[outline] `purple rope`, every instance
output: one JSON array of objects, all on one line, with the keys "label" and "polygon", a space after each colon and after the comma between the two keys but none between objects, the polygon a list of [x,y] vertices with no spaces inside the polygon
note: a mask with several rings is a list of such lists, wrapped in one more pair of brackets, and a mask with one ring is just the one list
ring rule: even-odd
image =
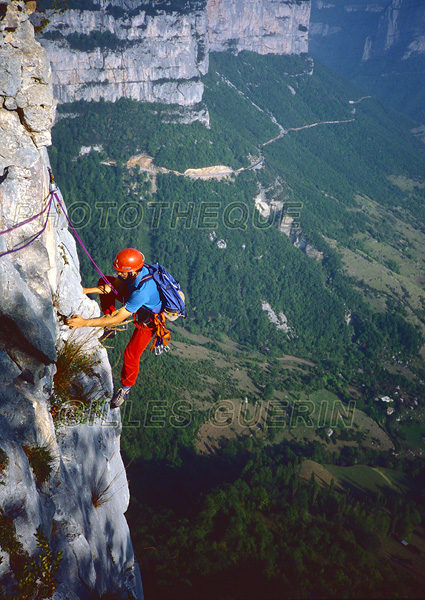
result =
[{"label": "purple rope", "polygon": [[28,219],[8,229],[1,231],[0,235],[8,233],[31,222],[42,215],[48,209],[48,213],[42,229],[23,245],[13,249],[0,253],[0,257],[14,253],[25,248],[31,244],[45,231],[49,217],[52,200],[55,199],[57,203],[61,208],[74,234],[85,252],[104,281],[117,297],[121,296],[99,268],[89,253],[68,216],[66,211],[55,190],[52,190],[50,194],[50,199],[42,211]]},{"label": "purple rope", "polygon": [[52,191],[52,198],[54,197],[56,201],[61,208],[74,234],[81,246],[96,269],[101,277],[111,290],[118,298],[120,295],[103,273],[99,268],[91,256],[88,251],[77,232],[70,219],[65,209],[56,192],[57,191]]},{"label": "purple rope", "polygon": [[0,235],[2,235],[10,232],[14,230],[31,222],[43,214],[50,206],[51,202],[51,197],[49,201],[46,205],[42,211],[28,219],[8,229],[1,231],[0,230]]},{"label": "purple rope", "polygon": [[45,231],[49,217],[50,210],[52,199],[52,195],[49,201],[45,208],[39,214],[24,222],[16,226],[11,228],[11,229],[0,232],[0,235],[6,233],[31,221],[45,212],[48,207],[49,209],[46,219],[42,228],[38,233],[33,236],[33,238],[21,246],[4,252],[0,254],[0,257],[10,254],[14,253],[23,249],[31,244]]}]

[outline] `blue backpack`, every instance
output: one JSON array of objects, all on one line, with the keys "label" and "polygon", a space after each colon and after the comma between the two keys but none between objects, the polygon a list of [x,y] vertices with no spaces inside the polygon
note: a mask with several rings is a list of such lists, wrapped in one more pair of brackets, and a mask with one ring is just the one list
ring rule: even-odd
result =
[{"label": "blue backpack", "polygon": [[167,319],[173,321],[180,317],[186,317],[187,315],[185,308],[185,297],[178,282],[173,277],[163,266],[157,263],[152,265],[145,263],[144,266],[148,268],[149,274],[144,276],[140,281],[138,287],[147,281],[153,279],[157,285],[162,304],[161,310]]}]

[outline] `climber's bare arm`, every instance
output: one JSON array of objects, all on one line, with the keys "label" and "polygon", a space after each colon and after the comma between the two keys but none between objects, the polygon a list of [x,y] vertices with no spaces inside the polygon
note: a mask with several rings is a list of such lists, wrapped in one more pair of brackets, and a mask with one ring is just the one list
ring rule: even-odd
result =
[{"label": "climber's bare arm", "polygon": [[[107,283],[103,283],[97,286],[88,288],[83,287],[83,294],[97,293],[101,295],[107,294],[111,292],[111,287],[106,284]],[[113,278],[115,279],[111,282],[117,291],[121,293],[121,290],[123,282],[118,278]]]},{"label": "climber's bare arm", "polygon": [[75,315],[65,321],[66,325],[73,329],[84,327],[98,327],[113,326],[119,324],[133,314],[124,307],[122,307],[110,315],[95,318],[85,319],[79,315]]},{"label": "climber's bare arm", "polygon": [[97,293],[103,295],[111,292],[111,288],[105,284],[100,286],[88,288],[83,287],[83,293],[86,294]]}]

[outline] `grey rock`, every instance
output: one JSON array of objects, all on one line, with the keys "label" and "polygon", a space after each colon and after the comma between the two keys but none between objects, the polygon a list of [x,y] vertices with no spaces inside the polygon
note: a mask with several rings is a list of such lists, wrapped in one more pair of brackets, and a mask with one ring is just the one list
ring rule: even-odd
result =
[{"label": "grey rock", "polygon": [[8,260],[3,259],[2,269],[0,273],[0,289],[3,290],[0,309],[1,320],[0,325],[0,334],[8,335],[8,342],[18,346],[25,345],[29,354],[36,356],[42,361],[56,361],[55,343],[56,337],[56,328],[53,317],[53,307],[51,303],[43,302],[40,297],[35,296],[23,282]]},{"label": "grey rock", "polygon": [[0,72],[0,96],[8,96],[15,97],[21,86],[21,61],[18,53],[12,54],[7,50],[3,48],[0,48],[0,64],[5,65]]},{"label": "grey rock", "polygon": [[54,111],[50,65],[41,49],[39,44],[34,38],[34,31],[25,9],[25,3],[14,0],[9,0],[6,4],[6,14],[0,25],[0,37],[2,41],[0,51],[1,64],[8,64],[0,76],[0,95],[7,97],[9,110],[15,102],[22,111],[16,114],[29,134],[33,133],[32,138],[37,148],[50,143],[50,131],[54,117]]},{"label": "grey rock", "polygon": [[[5,110],[0,110],[0,169],[8,166],[18,164],[24,167],[31,168],[38,158],[38,153],[31,137],[27,133],[21,121],[17,111]],[[7,102],[12,103],[12,99]]]},{"label": "grey rock", "polygon": [[10,380],[17,378],[21,374],[21,370],[6,352],[0,349],[0,384],[10,383]]},{"label": "grey rock", "polygon": [[[0,236],[0,252],[10,252],[0,259],[0,446],[7,453],[8,463],[0,475],[0,508],[13,523],[24,551],[33,560],[36,552],[36,529],[40,526],[49,541],[53,553],[64,552],[58,576],[59,584],[54,596],[55,600],[84,600],[118,588],[126,598],[144,599],[125,515],[129,500],[128,485],[120,453],[120,429],[119,411],[109,412],[109,400],[113,390],[112,374],[106,350],[98,341],[100,329],[88,328],[71,331],[60,318],[77,312],[87,317],[99,314],[98,304],[82,294],[77,252],[74,239],[68,230],[65,215],[49,202],[48,157],[45,145],[49,143],[53,112],[50,70],[46,53],[34,39],[32,26],[21,0],[7,0],[5,17],[0,23],[0,51],[3,68],[0,77],[1,95],[4,99],[0,107],[0,231],[12,229]],[[59,379],[67,375],[57,367],[57,350],[74,341],[83,344],[82,353],[93,356],[93,372],[81,373],[78,382],[80,398],[95,395],[104,409],[104,415],[90,414],[86,422],[75,425],[54,423],[50,410],[59,386]],[[44,482],[37,478],[25,446],[46,448],[50,455],[50,470]],[[6,593],[16,596],[16,582],[7,553],[0,550],[0,584]]]},{"label": "grey rock", "polygon": [[308,52],[308,31],[310,12],[310,0],[304,0],[284,2],[277,0],[207,0],[207,10],[209,21],[210,51],[230,51],[237,53],[246,50],[262,54],[298,54]]},{"label": "grey rock", "polygon": [[5,13],[2,19],[1,26],[2,33],[3,37],[8,32],[15,32],[22,23],[23,21],[22,15],[24,8],[24,3],[16,1],[7,0],[2,4],[4,5]]},{"label": "grey rock", "polygon": [[[150,15],[140,8],[137,15],[133,11],[141,6],[136,2],[127,0],[98,0],[99,10],[82,11],[70,10],[58,15],[48,13],[51,21],[40,40],[48,53],[52,64],[54,97],[61,103],[77,100],[105,100],[113,102],[122,96],[141,101],[175,104],[193,109],[184,122],[199,120],[209,126],[209,116],[196,110],[196,105],[201,103],[204,89],[201,77],[208,71],[210,51],[236,51],[248,50],[262,54],[300,54],[308,51],[308,32],[311,0],[207,0],[205,11],[194,9],[191,13],[165,12],[161,6],[161,2],[151,3],[156,12]],[[114,36],[116,44],[114,49],[99,46],[90,51],[78,49],[70,43],[70,34],[77,34],[89,37],[94,31]],[[115,18],[105,10],[107,5],[118,6],[127,12],[120,18]],[[51,40],[52,34],[59,36],[58,40]]]},{"label": "grey rock", "polygon": [[7,110],[11,110],[16,111],[18,107],[16,100],[13,98],[7,97],[4,102],[4,106]]},{"label": "grey rock", "polygon": [[[53,87],[55,98],[60,102],[69,102],[77,99],[114,101],[121,97],[128,97],[136,100],[193,106],[202,100],[203,86],[199,78],[208,71],[208,52],[201,50],[208,47],[206,13],[198,12],[187,14],[159,14],[151,17],[142,10],[138,15],[116,19],[103,11],[84,11],[70,10],[62,15],[51,15],[51,22],[46,29],[45,36],[59,30],[64,37],[61,41],[53,41],[45,37],[39,38],[50,57],[53,73]],[[113,50],[99,47],[91,51],[74,50],[65,37],[72,33],[90,35],[93,31],[110,33],[121,41],[121,48]]]}]

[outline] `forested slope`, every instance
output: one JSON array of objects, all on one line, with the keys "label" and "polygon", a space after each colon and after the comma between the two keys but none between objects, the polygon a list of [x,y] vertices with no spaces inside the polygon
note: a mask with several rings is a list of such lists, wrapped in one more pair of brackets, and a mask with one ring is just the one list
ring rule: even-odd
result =
[{"label": "forested slope", "polygon": [[[388,219],[401,210],[421,228],[423,219],[420,207],[423,187],[405,195],[391,180],[389,176],[403,176],[415,181],[423,175],[423,155],[415,146],[406,121],[392,117],[369,99],[355,105],[348,103],[356,97],[356,91],[348,89],[317,63],[311,75],[311,60],[291,57],[262,57],[242,53],[239,58],[218,54],[206,79],[206,98],[212,117],[211,131],[196,123],[186,126],[164,123],[165,108],[122,101],[116,104],[77,104],[60,110],[71,111],[74,118],[61,119],[56,127],[52,161],[69,203],[85,201],[90,207],[73,208],[87,242],[95,242],[100,233],[112,242],[99,248],[98,260],[108,269],[112,254],[124,244],[141,245],[148,236],[153,258],[167,263],[179,276],[188,293],[191,312],[188,325],[202,331],[231,333],[237,341],[258,345],[268,337],[273,345],[306,354],[362,358],[355,341],[366,324],[381,319],[373,334],[376,350],[391,342],[391,351],[411,352],[418,349],[419,335],[397,311],[392,309],[392,322],[396,322],[400,335],[380,317],[371,312],[345,276],[335,243],[356,251],[366,234],[389,237],[388,223],[380,224],[361,209],[363,197],[385,208]],[[197,180],[164,174],[157,175],[154,194],[145,174],[129,171],[122,165],[130,156],[143,151],[153,156],[156,165],[183,172],[188,168],[225,164],[236,169],[249,165],[249,157],[264,155],[264,167],[223,180]],[[274,219],[262,220],[253,203],[259,189],[265,190],[266,202],[277,201],[300,213],[299,222],[304,235],[324,256],[320,265],[297,250],[275,225],[283,219],[277,210]],[[278,311],[283,311],[296,335],[289,339],[277,333],[261,312],[259,299],[264,297]],[[103,152],[77,157],[83,146],[102,146]],[[224,252],[209,240],[212,232],[228,244]],[[354,313],[353,328],[345,325],[344,312]],[[263,145],[280,133],[274,121],[278,122],[286,133],[272,143]],[[100,164],[106,156],[118,166]]]},{"label": "forested slope", "polygon": [[[418,583],[397,587],[395,570],[378,555],[390,533],[399,537],[420,524],[414,510],[424,510],[419,483],[423,467],[404,456],[422,452],[424,396],[422,359],[419,354],[423,341],[425,297],[420,283],[424,281],[424,153],[410,132],[411,123],[351,88],[309,57],[266,57],[244,53],[212,55],[204,99],[210,112],[211,126],[172,124],[172,108],[131,102],[62,105],[51,151],[52,166],[78,231],[103,270],[110,273],[112,258],[123,247],[138,246],[149,260],[162,262],[178,278],[187,295],[189,340],[174,326],[172,335],[180,350],[157,359],[148,352],[142,358],[142,372],[125,409],[123,447],[128,457],[135,459],[129,474],[149,486],[133,487],[136,500],[132,516],[139,554],[159,598],[166,597],[172,587],[175,597],[200,597],[201,590],[211,589],[211,598],[261,597],[256,584],[268,591],[264,598],[320,596],[364,596],[409,595]],[[235,442],[236,429],[215,459],[196,454],[196,439],[201,423],[208,423],[211,405],[224,400],[239,401],[246,393],[250,411],[261,401],[320,408],[323,401],[355,402],[358,410],[351,428],[340,424],[330,438],[325,428],[307,425],[300,435],[285,423],[271,428],[266,419]],[[413,481],[412,506],[402,496],[380,508],[376,496],[356,500],[340,491],[319,491],[312,480],[308,489],[298,479],[298,461],[304,456],[346,467],[361,462],[409,471]],[[231,176],[211,178],[181,176],[185,169],[225,165],[234,171]],[[110,345],[111,362],[118,380],[121,356],[130,332],[123,332]],[[151,168],[130,170],[125,163],[136,154],[152,156]],[[80,255],[86,285],[96,282],[96,275],[84,253]],[[278,329],[261,307],[266,302],[288,327]],[[399,454],[397,459],[389,449],[380,451],[377,430]],[[392,395],[393,414],[376,397]],[[375,433],[364,428],[363,412],[375,422]],[[403,526],[394,518],[401,505],[407,517]],[[282,362],[288,354],[308,362],[298,364]],[[278,449],[265,457],[260,452],[272,442]],[[245,575],[245,584],[235,590],[233,578]],[[365,523],[375,522],[373,534],[365,536]],[[340,557],[325,550],[337,543]],[[274,490],[276,481],[283,483],[279,499]],[[255,586],[246,573],[259,573]]]}]

